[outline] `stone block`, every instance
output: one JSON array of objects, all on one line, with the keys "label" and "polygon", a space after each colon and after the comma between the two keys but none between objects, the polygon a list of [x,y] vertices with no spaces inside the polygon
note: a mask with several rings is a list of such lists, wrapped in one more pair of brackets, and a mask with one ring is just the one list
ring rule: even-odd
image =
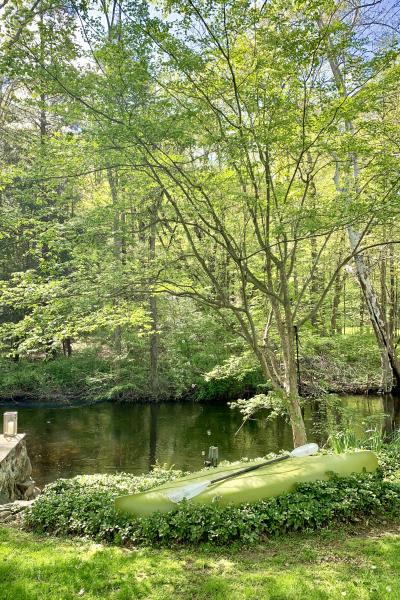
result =
[{"label": "stone block", "polygon": [[34,498],[37,493],[34,482],[31,477],[32,469],[30,460],[26,449],[25,438],[25,434],[20,434],[12,438],[6,438],[0,434],[0,505],[20,499],[27,500]]}]

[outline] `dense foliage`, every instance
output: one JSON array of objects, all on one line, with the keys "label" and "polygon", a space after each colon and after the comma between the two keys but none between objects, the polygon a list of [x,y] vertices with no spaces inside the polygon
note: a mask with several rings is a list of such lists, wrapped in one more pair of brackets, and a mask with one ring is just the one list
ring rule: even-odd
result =
[{"label": "dense foliage", "polygon": [[180,476],[180,472],[157,469],[148,475],[134,476],[125,474],[111,475],[79,476],[69,480],[59,480],[47,486],[43,493],[29,510],[25,519],[25,526],[39,532],[46,532],[62,535],[88,536],[94,539],[121,544],[158,544],[211,542],[219,544],[227,544],[237,540],[248,543],[267,536],[299,530],[315,529],[326,526],[331,527],[339,523],[350,523],[382,515],[386,518],[396,514],[400,508],[400,484],[394,475],[400,471],[399,456],[382,449],[380,460],[384,470],[375,475],[363,474],[300,485],[291,493],[256,503],[222,507],[217,503],[209,505],[192,505],[188,502],[183,503],[173,512],[165,514],[155,513],[149,517],[136,519],[116,514],[112,501],[118,495],[143,491]]},{"label": "dense foliage", "polygon": [[[157,398],[186,393],[204,374],[252,358],[266,387],[281,398],[291,422],[295,444],[304,443],[306,435],[299,396],[310,388],[299,372],[299,354],[305,357],[305,338],[326,338],[328,343],[314,344],[314,357],[337,345],[336,336],[368,331],[373,337],[380,360],[379,383],[383,390],[400,389],[400,368],[397,362],[399,251],[399,40],[396,2],[380,0],[362,5],[335,0],[251,3],[247,0],[84,1],[56,0],[8,0],[2,4],[0,79],[1,170],[0,189],[0,351],[4,360],[48,360],[88,350],[124,366],[99,372],[100,380],[110,378],[109,397],[140,394]],[[314,388],[326,389],[324,375]]]},{"label": "dense foliage", "polygon": [[[83,350],[66,359],[62,355],[48,360],[30,360],[22,357],[18,362],[0,358],[0,399],[47,403],[88,402],[104,400],[136,402],[168,400],[192,400],[204,402],[223,402],[247,398],[270,391],[270,385],[266,383],[257,361],[247,353],[232,359],[215,340],[210,340],[204,350],[204,335],[198,337],[192,334],[190,347],[181,350],[170,348],[167,361],[161,360],[163,384],[154,396],[149,383],[146,352],[128,356],[115,356],[102,352],[99,347]],[[335,392],[360,393],[379,390],[381,377],[379,353],[372,334],[366,332],[361,334],[355,333],[349,336],[338,335],[333,338],[311,335],[302,337],[300,364],[302,395],[322,399],[326,393]]]}]

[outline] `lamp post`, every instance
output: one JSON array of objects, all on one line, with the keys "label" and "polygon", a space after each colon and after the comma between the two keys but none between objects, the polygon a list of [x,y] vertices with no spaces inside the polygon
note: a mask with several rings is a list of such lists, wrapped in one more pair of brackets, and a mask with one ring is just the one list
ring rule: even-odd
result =
[{"label": "lamp post", "polygon": [[6,437],[15,437],[17,434],[17,428],[18,412],[5,412],[3,415],[3,435]]}]

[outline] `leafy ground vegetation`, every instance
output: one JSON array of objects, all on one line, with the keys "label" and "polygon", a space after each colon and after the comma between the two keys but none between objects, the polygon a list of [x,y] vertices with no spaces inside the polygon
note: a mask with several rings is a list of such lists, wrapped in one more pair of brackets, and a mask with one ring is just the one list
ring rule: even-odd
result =
[{"label": "leafy ground vegetation", "polygon": [[[46,486],[43,493],[26,514],[24,521],[25,527],[43,533],[89,537],[97,541],[104,541],[125,545],[146,545],[197,544],[205,541],[219,546],[233,543],[250,544],[264,538],[295,531],[318,529],[359,522],[378,517],[392,519],[400,510],[400,483],[399,439],[397,435],[391,444],[374,448],[378,452],[380,467],[376,474],[358,474],[343,478],[333,477],[329,480],[300,485],[291,493],[256,503],[224,507],[217,504],[194,506],[189,502],[181,504],[177,510],[166,514],[157,513],[145,518],[135,519],[117,514],[113,506],[113,501],[117,495],[145,491],[182,475],[180,471],[158,468],[142,477],[128,474],[81,476],[70,479],[61,479]],[[340,435],[336,442],[343,445],[344,438]]]},{"label": "leafy ground vegetation", "polygon": [[399,598],[400,592],[400,526],[394,523],[334,531],[321,531],[316,534],[292,534],[254,544],[249,549],[198,547],[194,549],[121,549],[86,541],[58,539],[41,535],[0,528],[0,597],[5,600],[73,600],[80,598],[91,600],[132,600],[138,598],[153,600],[227,600],[265,600],[387,600]]},{"label": "leafy ground vegetation", "polygon": [[155,484],[146,476],[144,481],[127,475],[114,481],[112,476],[77,477],[71,480],[61,480],[47,486],[43,494],[29,511],[24,520],[26,526],[37,531],[90,537],[98,541],[108,541],[119,544],[137,545],[150,544],[156,546],[176,543],[197,544],[201,542],[210,542],[220,546],[237,541],[248,545],[263,538],[293,531],[319,529],[324,526],[358,522],[377,516],[393,517],[400,510],[400,487],[398,483],[383,481],[380,476],[360,475],[309,484],[301,484],[294,492],[256,503],[222,507],[216,504],[195,506],[187,502],[172,513],[162,514],[156,513],[147,518],[134,519],[118,515],[113,508],[113,499],[119,494],[147,490]]}]

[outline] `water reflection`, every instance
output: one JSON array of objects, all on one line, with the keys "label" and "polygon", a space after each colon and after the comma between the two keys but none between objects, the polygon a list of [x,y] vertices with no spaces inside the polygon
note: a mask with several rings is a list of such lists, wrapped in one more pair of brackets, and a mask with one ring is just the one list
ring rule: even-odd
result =
[{"label": "water reflection", "polygon": [[382,399],[383,405],[383,410],[385,414],[383,428],[386,434],[389,435],[395,431],[395,429],[399,427],[400,421],[400,405],[399,401],[391,396],[387,396]]},{"label": "water reflection", "polygon": [[[241,424],[241,416],[224,405],[181,404],[135,405],[103,404],[71,408],[19,408],[19,429],[28,433],[27,443],[34,469],[34,476],[40,486],[61,476],[68,477],[83,473],[124,471],[138,474],[149,470],[156,461],[184,469],[193,470],[201,468],[203,459],[202,454],[211,445],[218,446],[221,459],[235,460],[245,456],[251,458],[284,448],[292,449],[292,441],[290,427],[282,418],[269,423],[262,420],[249,421],[235,437],[235,433]],[[379,397],[346,397],[341,403],[353,413],[352,422],[358,433],[366,429],[365,419],[375,415],[385,430],[390,431],[399,423],[399,415],[395,410],[393,401]],[[305,420],[310,439],[321,442],[325,428],[325,422],[317,403],[310,403],[305,410]]]}]

